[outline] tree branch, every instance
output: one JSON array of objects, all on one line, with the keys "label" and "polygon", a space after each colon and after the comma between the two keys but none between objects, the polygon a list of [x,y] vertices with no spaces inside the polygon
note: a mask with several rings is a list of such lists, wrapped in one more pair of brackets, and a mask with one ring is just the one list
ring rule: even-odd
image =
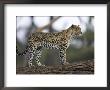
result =
[{"label": "tree branch", "polygon": [[41,32],[45,29],[51,26],[54,22],[58,20],[61,16],[59,16],[50,21],[50,23],[42,27],[37,29],[36,32]]}]

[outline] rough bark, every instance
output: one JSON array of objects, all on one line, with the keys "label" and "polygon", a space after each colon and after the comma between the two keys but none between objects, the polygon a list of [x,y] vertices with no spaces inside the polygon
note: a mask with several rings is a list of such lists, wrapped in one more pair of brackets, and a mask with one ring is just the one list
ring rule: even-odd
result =
[{"label": "rough bark", "polygon": [[28,67],[21,67],[17,68],[17,69],[16,73],[19,74],[94,74],[94,61],[93,60],[89,60],[87,61],[83,61],[79,62],[66,65],[62,65],[50,66],[38,66],[30,68]]}]

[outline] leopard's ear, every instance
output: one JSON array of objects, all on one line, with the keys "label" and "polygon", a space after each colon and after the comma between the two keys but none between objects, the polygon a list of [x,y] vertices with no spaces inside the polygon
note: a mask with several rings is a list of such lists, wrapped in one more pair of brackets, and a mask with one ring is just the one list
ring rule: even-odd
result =
[{"label": "leopard's ear", "polygon": [[72,24],[71,26],[73,29],[75,25]]},{"label": "leopard's ear", "polygon": [[75,25],[72,24],[71,26],[73,27]]}]

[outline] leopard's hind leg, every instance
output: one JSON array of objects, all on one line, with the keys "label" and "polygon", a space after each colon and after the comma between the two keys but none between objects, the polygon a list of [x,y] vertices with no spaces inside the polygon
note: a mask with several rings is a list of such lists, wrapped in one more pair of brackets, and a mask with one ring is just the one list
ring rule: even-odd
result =
[{"label": "leopard's hind leg", "polygon": [[35,47],[31,47],[33,48],[29,48],[28,53],[28,55],[26,59],[28,60],[28,66],[30,67],[34,66],[32,62],[33,62],[33,60],[35,52]]},{"label": "leopard's hind leg", "polygon": [[43,66],[45,65],[42,65],[40,61],[39,60],[41,56],[42,52],[42,47],[40,46],[38,47],[37,47],[35,55],[35,61],[38,66]]}]

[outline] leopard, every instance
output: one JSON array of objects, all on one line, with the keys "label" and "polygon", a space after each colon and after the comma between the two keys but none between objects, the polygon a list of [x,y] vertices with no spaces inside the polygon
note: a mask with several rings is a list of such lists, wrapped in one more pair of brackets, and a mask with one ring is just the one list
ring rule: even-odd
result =
[{"label": "leopard", "polygon": [[60,62],[62,66],[63,65],[68,64],[67,60],[66,59],[66,51],[70,45],[74,37],[79,36],[82,34],[81,27],[78,25],[71,24],[73,25],[70,26],[66,29],[59,32],[50,32],[52,33],[46,32],[48,33],[41,32],[37,32],[33,33],[28,37],[26,46],[24,51],[20,52],[17,47],[16,45],[16,52],[18,56],[23,56],[28,52],[29,54],[27,58],[28,64],[29,68],[30,67],[34,66],[32,62],[33,60],[34,59],[36,63],[36,65],[41,66],[43,66],[40,61],[39,59],[40,59],[42,52],[42,48],[53,49],[58,49],[59,51]]}]

